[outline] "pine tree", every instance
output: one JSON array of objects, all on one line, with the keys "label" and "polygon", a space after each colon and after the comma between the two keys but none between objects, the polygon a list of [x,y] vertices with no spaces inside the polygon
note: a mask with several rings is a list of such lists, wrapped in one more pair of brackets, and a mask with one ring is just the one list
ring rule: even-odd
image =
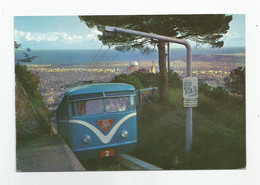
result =
[{"label": "pine tree", "polygon": [[[104,32],[104,26],[113,26],[128,29],[156,34],[181,39],[188,39],[196,42],[198,45],[203,44],[207,44],[212,47],[220,48],[225,44],[221,39],[227,32],[229,28],[229,24],[233,16],[220,14],[222,15],[146,15],[124,16],[79,16],[80,20],[85,22],[88,27],[92,28],[96,27],[100,31]],[[159,56],[159,65],[161,77],[160,88],[160,97],[163,102],[166,102],[168,98],[168,78],[166,66],[165,42],[160,40],[156,40],[148,38],[120,33],[110,36],[105,34],[97,36],[104,45],[111,46],[116,46],[115,49],[119,51],[139,50],[143,53],[148,53],[155,50],[156,46],[158,48]]]}]

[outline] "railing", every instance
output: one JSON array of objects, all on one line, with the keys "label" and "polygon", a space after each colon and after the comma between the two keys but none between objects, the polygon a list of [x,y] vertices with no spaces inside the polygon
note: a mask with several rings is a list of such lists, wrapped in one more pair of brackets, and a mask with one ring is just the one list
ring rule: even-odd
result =
[{"label": "railing", "polygon": [[158,87],[150,87],[152,88],[148,88],[137,90],[136,91],[137,96],[136,97],[136,102],[137,106],[142,107],[142,105],[148,102],[149,103],[153,104],[151,100],[149,98],[154,95],[157,95],[158,93]]}]

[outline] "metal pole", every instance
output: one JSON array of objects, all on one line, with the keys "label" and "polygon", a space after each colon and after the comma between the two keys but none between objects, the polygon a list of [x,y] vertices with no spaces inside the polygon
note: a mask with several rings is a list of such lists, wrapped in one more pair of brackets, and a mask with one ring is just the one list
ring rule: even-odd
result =
[{"label": "metal pole", "polygon": [[[190,108],[186,108],[186,153],[189,153],[191,151],[192,145],[193,131],[192,114],[192,107],[188,107]],[[187,75],[188,77],[192,77],[191,61],[192,61],[191,47],[186,47],[187,51]]]},{"label": "metal pole", "polygon": [[190,107],[188,108],[186,108],[186,153],[189,153],[191,151],[192,145],[192,139],[193,135],[192,128],[193,130],[192,126],[193,128],[192,121],[192,108]]},{"label": "metal pole", "polygon": [[170,42],[167,43],[168,48],[167,46],[168,50],[168,56],[167,54],[168,58],[168,72],[170,72]]},{"label": "metal pole", "polygon": [[[118,32],[141,36],[151,38],[179,44],[183,45],[186,47],[187,55],[187,76],[190,77],[192,76],[192,71],[191,64],[192,58],[191,47],[189,43],[183,40],[173,38],[165,36],[147,33],[133,30],[118,28],[117,27],[105,26],[105,31],[112,32]],[[187,153],[191,151],[192,143],[192,108],[187,108],[186,111],[186,151]]]}]

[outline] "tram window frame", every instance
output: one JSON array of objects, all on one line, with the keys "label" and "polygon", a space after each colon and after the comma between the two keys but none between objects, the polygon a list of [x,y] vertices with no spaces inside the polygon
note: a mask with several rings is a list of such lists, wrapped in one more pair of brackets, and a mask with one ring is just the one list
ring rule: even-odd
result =
[{"label": "tram window frame", "polygon": [[130,96],[130,100],[131,110],[136,110],[136,107],[135,109],[136,105],[136,101],[135,96]]},{"label": "tram window frame", "polygon": [[[126,96],[122,97],[117,97],[105,98],[104,102],[105,112],[108,113],[114,113],[127,112],[132,110],[133,108],[132,101],[131,102],[132,97],[130,96]],[[120,99],[123,100],[121,99],[126,99],[127,97],[127,103],[129,103],[125,105],[125,110],[122,109],[122,107],[115,106],[120,104],[115,103],[115,101],[120,101]],[[113,106],[112,108],[110,107],[111,108],[107,107],[110,106],[108,105]],[[120,102],[126,102],[124,101],[126,100],[122,101]],[[110,103],[107,102],[109,101]],[[109,110],[110,109],[112,110]]]},{"label": "tram window frame", "polygon": [[[135,109],[135,97],[133,96],[122,96],[118,97],[109,97],[97,99],[89,99],[85,100],[71,101],[70,104],[70,114],[72,117],[83,116],[101,115],[104,114],[119,113],[123,112],[134,111]],[[102,113],[92,114],[79,114],[78,105],[76,105],[80,102],[86,101],[91,101],[93,100],[102,100],[103,104],[103,111]],[[106,101],[109,99],[118,99],[120,98],[128,98],[128,108],[126,110],[122,111],[107,111],[106,105]]]},{"label": "tram window frame", "polygon": [[[101,99],[90,99],[86,100],[74,101],[70,103],[71,105],[71,113],[72,117],[81,116],[88,116],[97,115],[101,115],[105,113],[104,104],[104,100],[103,98]],[[95,111],[91,113],[89,113],[88,108],[88,107],[92,107],[90,104],[89,106],[87,102],[92,102],[101,100],[102,103],[99,105],[102,105],[100,110],[99,108],[99,110],[95,112]],[[79,109],[79,103],[83,103],[86,105],[84,105],[85,107],[84,114],[80,114]]]},{"label": "tram window frame", "polygon": [[70,108],[71,116],[73,117],[78,116],[78,110],[76,104],[76,102],[71,102],[70,104]]}]

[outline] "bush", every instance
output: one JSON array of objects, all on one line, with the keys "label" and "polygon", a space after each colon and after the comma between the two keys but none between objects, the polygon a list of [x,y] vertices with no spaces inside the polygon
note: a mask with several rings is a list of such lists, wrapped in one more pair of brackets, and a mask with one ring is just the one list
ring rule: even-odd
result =
[{"label": "bush", "polygon": [[149,73],[145,73],[137,71],[135,72],[130,74],[129,76],[133,76],[139,79],[144,88],[154,87],[158,87],[160,78],[159,74]]},{"label": "bush", "polygon": [[[157,74],[151,73],[145,73],[137,71],[136,72],[129,74],[130,75],[124,74],[118,75],[112,82],[116,81],[117,82],[126,81],[125,79],[128,78],[132,79],[131,78],[133,77],[139,79],[140,82],[144,88],[155,87],[159,87],[160,81],[160,73],[155,73]],[[168,74],[168,84],[169,88],[181,88],[182,86],[182,80],[181,80],[179,75],[171,70]],[[130,80],[126,80],[128,81]]]},{"label": "bush", "polygon": [[[40,80],[39,75],[35,74],[28,70],[26,65],[23,64],[29,63],[37,57],[29,55],[30,49],[25,50],[27,51],[21,52],[24,54],[23,58],[15,59],[15,64],[16,96],[16,119],[17,139],[24,138],[30,131],[28,130],[32,129],[35,130],[37,126],[33,123],[38,121],[40,128],[39,132],[37,129],[37,132],[50,133],[51,126],[50,121],[51,116],[49,111],[46,107],[43,101],[43,97],[37,88],[39,88]],[[22,45],[15,42],[15,49],[19,49]]]},{"label": "bush", "polygon": [[224,79],[225,85],[228,90],[232,93],[234,93],[240,95],[244,98],[245,96],[245,68],[239,67],[237,68],[232,70],[229,76]]},{"label": "bush", "polygon": [[226,101],[230,99],[230,96],[228,92],[222,87],[215,87],[211,90],[210,95],[211,97],[217,100],[224,101]]},{"label": "bush", "polygon": [[168,94],[169,98],[169,102],[171,106],[175,109],[179,109],[183,107],[183,99],[182,90],[177,88],[178,89],[169,89],[169,93]]},{"label": "bush", "polygon": [[209,86],[206,82],[205,84],[201,79],[198,80],[199,92],[206,94],[204,95],[209,95],[211,91],[211,88],[213,87]]},{"label": "bush", "polygon": [[28,97],[40,97],[40,95],[38,91],[37,90],[39,86],[40,80],[40,79],[37,75],[32,73],[32,72],[28,70],[26,65],[23,65],[19,63],[18,62],[15,66],[15,72],[16,78],[20,84],[21,84],[26,91],[28,95]]},{"label": "bush", "polygon": [[181,80],[179,75],[175,72],[174,72],[171,70],[168,74],[168,87],[171,88],[182,88],[182,80]]},{"label": "bush", "polygon": [[133,85],[136,89],[140,89],[144,88],[142,84],[138,78],[134,76],[125,74],[119,74],[121,75],[116,75],[112,81],[110,82],[115,83],[125,83]]}]

